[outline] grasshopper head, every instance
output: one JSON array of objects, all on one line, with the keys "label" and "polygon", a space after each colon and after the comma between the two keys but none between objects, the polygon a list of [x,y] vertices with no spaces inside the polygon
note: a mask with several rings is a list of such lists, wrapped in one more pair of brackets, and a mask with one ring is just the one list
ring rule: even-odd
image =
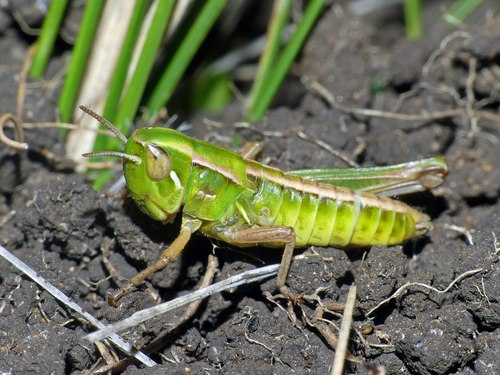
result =
[{"label": "grasshopper head", "polygon": [[136,202],[141,210],[152,218],[166,223],[172,221],[179,210],[184,199],[185,191],[188,181],[191,167],[192,149],[190,138],[175,130],[163,128],[149,128],[137,129],[128,140],[114,126],[91,111],[85,108],[84,110],[108,127],[125,145],[124,152],[103,152],[84,154],[84,156],[117,156],[123,158],[124,173],[131,196]]},{"label": "grasshopper head", "polygon": [[154,219],[165,222],[173,218],[180,208],[183,201],[191,167],[192,149],[189,138],[174,130],[163,128],[144,128],[136,130],[125,146],[125,154],[139,157],[140,162],[124,159],[124,172],[131,195],[142,210]]}]

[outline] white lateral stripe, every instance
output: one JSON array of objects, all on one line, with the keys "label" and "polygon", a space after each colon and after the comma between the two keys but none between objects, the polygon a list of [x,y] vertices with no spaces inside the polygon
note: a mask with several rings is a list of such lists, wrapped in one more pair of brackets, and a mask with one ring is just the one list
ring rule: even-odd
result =
[{"label": "white lateral stripe", "polygon": [[174,182],[177,189],[182,189],[182,186],[180,181],[175,171],[172,170],[170,173],[170,176]]},{"label": "white lateral stripe", "polygon": [[353,234],[354,234],[359,218],[361,210],[361,199],[360,194],[357,193],[353,191],[353,195],[355,204],[355,220],[353,220],[353,224],[351,228],[351,234],[349,238],[349,243],[351,242]]}]

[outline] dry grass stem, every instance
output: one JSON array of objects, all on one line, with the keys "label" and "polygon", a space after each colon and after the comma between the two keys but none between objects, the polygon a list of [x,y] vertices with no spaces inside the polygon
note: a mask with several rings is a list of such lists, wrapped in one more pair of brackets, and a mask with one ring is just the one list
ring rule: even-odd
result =
[{"label": "dry grass stem", "polygon": [[339,337],[334,359],[333,366],[331,371],[331,375],[342,375],[343,370],[346,357],[348,341],[350,335],[353,312],[356,299],[356,295],[357,289],[355,285],[352,285],[350,288],[349,293],[347,297],[346,304],[342,320]]},{"label": "dry grass stem", "polygon": [[474,245],[474,244],[471,233],[467,228],[451,224],[444,223],[444,227],[447,229],[455,231],[465,236],[469,245]]},{"label": "dry grass stem", "polygon": [[[21,121],[20,122],[19,117],[11,113],[6,113],[0,117],[0,141],[4,143],[8,146],[17,149],[24,150],[28,148],[28,144],[24,142],[24,134]],[[16,136],[19,141],[14,141],[5,136],[3,131],[4,125],[10,119],[14,124],[16,132]]]},{"label": "dry grass stem", "polygon": [[277,274],[278,264],[244,272],[212,285],[198,290],[189,294],[150,308],[136,312],[132,316],[86,336],[84,338],[91,342],[96,342],[125,329],[136,326],[145,321],[192,302],[202,299],[219,292],[252,282],[259,281]]},{"label": "dry grass stem", "polygon": [[15,210],[11,210],[3,216],[0,220],[0,228],[6,224],[16,213],[16,211]]},{"label": "dry grass stem", "polygon": [[16,109],[16,114],[19,119],[22,119],[22,117],[24,106],[26,91],[26,84],[33,57],[36,50],[36,44],[32,44],[27,50],[24,59],[22,68],[20,72],[20,75],[18,87]]},{"label": "dry grass stem", "polygon": [[300,138],[311,142],[315,143],[326,150],[333,155],[341,159],[346,163],[352,167],[357,168],[359,167],[359,164],[358,164],[342,153],[333,149],[331,146],[324,142],[307,135],[301,131],[298,131],[297,134]]},{"label": "dry grass stem", "polygon": [[[0,246],[0,255],[25,274],[67,307],[77,312],[89,322],[102,330],[107,327],[90,314],[82,309],[79,305],[72,301],[58,289],[36,273],[35,271],[8,251],[5,247]],[[148,366],[153,366],[157,364],[143,353],[134,349],[131,345],[124,341],[121,337],[116,334],[109,335],[109,340],[119,347],[123,352],[136,358],[141,362]]]},{"label": "dry grass stem", "polygon": [[439,294],[442,294],[447,292],[457,283],[463,279],[470,276],[483,271],[483,268],[467,271],[463,273],[451,282],[446,289],[442,290],[437,289],[429,285],[417,282],[407,283],[402,286],[398,288],[396,292],[388,298],[379,303],[378,305],[369,311],[366,315],[367,318],[375,312],[379,308],[383,305],[402,294],[408,287],[413,286],[420,286],[426,288]]},{"label": "dry grass stem", "polygon": [[[158,336],[146,347],[142,351],[147,354],[155,352],[161,349],[165,344],[165,339],[168,338],[177,330],[188,321],[190,320],[197,310],[203,299],[199,299],[199,300],[192,302],[187,308],[178,321],[173,324],[168,330]],[[214,255],[209,255],[207,269],[198,289],[201,289],[207,287],[212,284],[218,265],[218,260]],[[137,360],[133,357],[129,357],[113,365],[113,372],[121,372]]]},{"label": "dry grass stem", "polygon": [[373,117],[387,118],[406,121],[426,121],[435,120],[459,116],[475,116],[484,118],[496,122],[500,123],[500,115],[490,112],[482,110],[473,110],[470,114],[466,108],[453,109],[426,114],[421,115],[417,114],[403,114],[377,110],[348,107],[340,104],[328,90],[317,81],[313,81],[311,84],[311,88],[315,90],[335,109],[349,114]]}]

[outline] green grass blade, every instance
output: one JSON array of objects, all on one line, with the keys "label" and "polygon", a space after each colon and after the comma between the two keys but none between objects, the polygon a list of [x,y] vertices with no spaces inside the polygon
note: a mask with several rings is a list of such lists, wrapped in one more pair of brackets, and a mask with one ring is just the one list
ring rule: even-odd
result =
[{"label": "green grass blade", "polygon": [[41,79],[44,73],[47,63],[52,51],[58,33],[59,27],[67,5],[67,0],[53,0],[43,23],[40,36],[38,37],[36,51],[33,57],[32,63],[30,71],[30,75],[36,79]]},{"label": "green grass blade", "polygon": [[404,0],[404,11],[405,19],[406,35],[409,40],[415,40],[419,39],[422,35],[421,5],[420,0]]},{"label": "green grass blade", "polygon": [[307,36],[314,24],[324,6],[325,0],[311,0],[308,4],[301,21],[296,31],[286,46],[280,57],[276,66],[270,75],[266,87],[262,89],[262,94],[258,99],[250,113],[251,121],[259,121],[269,106],[283,80],[301,48]]},{"label": "green grass blade", "polygon": [[466,17],[470,15],[478,6],[482,4],[484,0],[457,0],[448,10],[443,16],[443,18],[448,25],[455,27],[464,21]]},{"label": "green grass blade", "polygon": [[89,175],[92,181],[92,185],[93,189],[97,191],[101,191],[102,187],[108,182],[113,180],[116,176],[116,171],[115,171],[111,169],[102,169],[104,170],[94,171],[89,171]]},{"label": "green grass blade", "polygon": [[262,94],[262,91],[266,88],[267,82],[270,76],[271,72],[275,65],[278,52],[281,45],[281,38],[283,30],[287,23],[290,17],[290,13],[293,0],[275,0],[273,11],[267,31],[266,44],[265,49],[260,59],[257,73],[252,87],[247,106],[247,113],[251,113],[255,103]]},{"label": "green grass blade", "polygon": [[189,99],[190,107],[195,110],[202,110],[207,111],[213,114],[218,114],[225,108],[232,96],[232,92],[230,86],[232,79],[228,73],[219,72],[212,69],[207,69],[198,77],[194,85],[191,95],[189,95]]},{"label": "green grass blade", "polygon": [[101,0],[89,0],[87,3],[78,35],[72,54],[71,61],[62,91],[60,97],[58,106],[60,114],[60,120],[64,123],[70,122],[83,75],[91,48],[94,35],[97,28],[102,8],[105,2]]},{"label": "green grass blade", "polygon": [[[119,59],[117,63],[104,110],[102,116],[112,123],[114,123],[125,84],[130,63],[133,55],[133,51],[136,44],[147,9],[150,4],[150,0],[138,0],[136,3],[120,55]],[[95,142],[93,152],[105,150],[109,138],[103,135],[98,135]],[[100,125],[101,129],[105,129],[104,125]]]},{"label": "green grass blade", "polygon": [[[159,0],[156,12],[154,16],[140,57],[132,79],[115,118],[115,125],[119,128],[122,133],[127,134],[138,109],[142,96],[162,39],[169,21],[175,0]],[[107,145],[107,149],[111,149],[116,142],[114,139],[108,139]]]},{"label": "green grass blade", "polygon": [[192,59],[222,10],[227,2],[227,0],[208,0],[181,43],[153,91],[146,105],[150,117],[156,116],[160,109],[165,106]]}]

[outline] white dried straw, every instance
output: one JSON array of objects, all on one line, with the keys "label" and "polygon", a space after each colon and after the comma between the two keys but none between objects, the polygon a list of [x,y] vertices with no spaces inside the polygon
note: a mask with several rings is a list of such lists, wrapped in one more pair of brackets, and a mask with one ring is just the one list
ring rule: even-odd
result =
[{"label": "white dried straw", "polygon": [[184,305],[188,304],[197,300],[205,298],[216,293],[249,283],[258,281],[276,275],[280,264],[276,264],[244,272],[207,287],[195,291],[186,295],[150,308],[139,311],[130,316],[130,317],[116,323],[109,325],[105,328],[83,337],[93,343],[103,339],[115,333],[137,325],[145,321]]},{"label": "white dried straw", "polygon": [[[72,301],[63,293],[38,274],[31,268],[16,257],[6,249],[0,245],[0,255],[24,273],[58,300],[84,317],[88,322],[101,329],[105,329],[106,326],[95,318],[89,313],[85,311],[78,305]],[[138,360],[147,366],[151,367],[156,365],[156,363],[143,353],[135,349],[128,343],[124,341],[121,337],[114,333],[108,335],[110,341],[114,343],[119,348],[128,355],[133,356]]]}]

